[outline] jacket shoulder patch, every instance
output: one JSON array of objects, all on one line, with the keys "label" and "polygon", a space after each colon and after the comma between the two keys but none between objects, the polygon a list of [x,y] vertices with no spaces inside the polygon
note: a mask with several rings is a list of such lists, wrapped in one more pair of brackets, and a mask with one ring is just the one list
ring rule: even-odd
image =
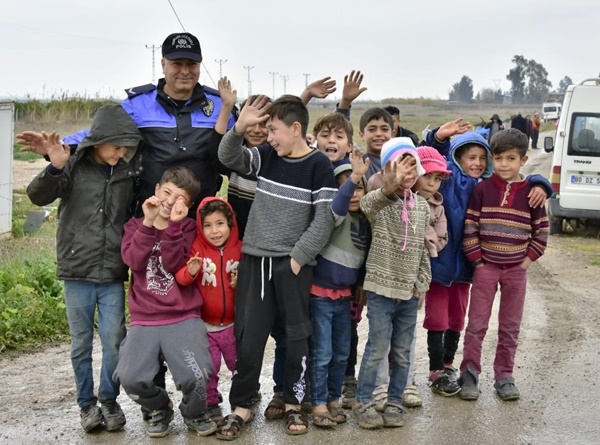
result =
[{"label": "jacket shoulder patch", "polygon": [[156,89],[156,86],[153,84],[146,84],[144,85],[138,86],[125,89],[126,95],[127,93],[128,98],[131,98],[141,94],[147,93],[152,91]]}]

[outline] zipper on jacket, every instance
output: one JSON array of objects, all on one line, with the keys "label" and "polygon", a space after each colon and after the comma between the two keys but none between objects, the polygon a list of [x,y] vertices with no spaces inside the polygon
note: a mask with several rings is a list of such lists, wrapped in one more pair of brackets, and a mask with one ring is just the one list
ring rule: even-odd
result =
[{"label": "zipper on jacket", "polygon": [[226,280],[228,279],[226,271],[223,266],[224,256],[224,248],[219,248],[220,252],[221,259],[220,263],[222,280],[221,281],[222,294],[223,302],[223,309],[220,326],[224,326],[224,320],[226,312],[226,292],[225,288],[226,284]]}]

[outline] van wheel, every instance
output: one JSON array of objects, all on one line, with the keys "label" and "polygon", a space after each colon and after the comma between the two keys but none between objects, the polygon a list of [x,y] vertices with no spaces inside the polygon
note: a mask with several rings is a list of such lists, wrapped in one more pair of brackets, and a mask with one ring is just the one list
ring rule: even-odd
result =
[{"label": "van wheel", "polygon": [[551,235],[556,234],[563,234],[563,218],[555,217],[551,217],[550,220],[550,233]]}]

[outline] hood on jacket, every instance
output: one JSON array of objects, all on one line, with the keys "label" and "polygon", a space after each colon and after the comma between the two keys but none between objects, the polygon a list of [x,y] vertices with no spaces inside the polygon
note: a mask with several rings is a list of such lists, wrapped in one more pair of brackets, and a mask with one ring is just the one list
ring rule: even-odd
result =
[{"label": "hood on jacket", "polygon": [[129,114],[123,109],[121,105],[106,105],[99,108],[95,113],[89,133],[83,139],[77,147],[76,153],[80,153],[87,148],[92,146],[110,142],[119,147],[128,147],[124,159],[128,162],[133,158],[142,139],[140,132]]},{"label": "hood on jacket", "polygon": [[196,226],[198,235],[196,239],[201,241],[202,245],[206,247],[215,248],[212,244],[209,243],[203,233],[203,223],[201,213],[201,209],[208,203],[212,201],[218,201],[224,203],[231,211],[233,215],[232,227],[230,229],[230,235],[223,247],[224,248],[232,246],[238,242],[239,232],[235,212],[230,204],[226,201],[218,197],[210,196],[203,199],[198,207],[196,214]]},{"label": "hood on jacket", "polygon": [[456,150],[464,145],[475,144],[483,147],[486,151],[487,160],[485,169],[481,179],[489,178],[493,172],[493,167],[491,155],[491,150],[488,141],[476,132],[470,131],[460,135],[459,135],[451,140],[449,152],[449,164],[453,164],[464,174],[465,174],[455,156]]}]

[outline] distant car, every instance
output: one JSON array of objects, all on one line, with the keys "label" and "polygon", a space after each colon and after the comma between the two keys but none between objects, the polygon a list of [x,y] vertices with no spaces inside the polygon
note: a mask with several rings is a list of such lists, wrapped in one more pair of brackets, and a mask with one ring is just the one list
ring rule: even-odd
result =
[{"label": "distant car", "polygon": [[544,122],[556,121],[560,118],[561,112],[561,104],[557,102],[548,102],[543,104],[542,109],[542,118]]}]

